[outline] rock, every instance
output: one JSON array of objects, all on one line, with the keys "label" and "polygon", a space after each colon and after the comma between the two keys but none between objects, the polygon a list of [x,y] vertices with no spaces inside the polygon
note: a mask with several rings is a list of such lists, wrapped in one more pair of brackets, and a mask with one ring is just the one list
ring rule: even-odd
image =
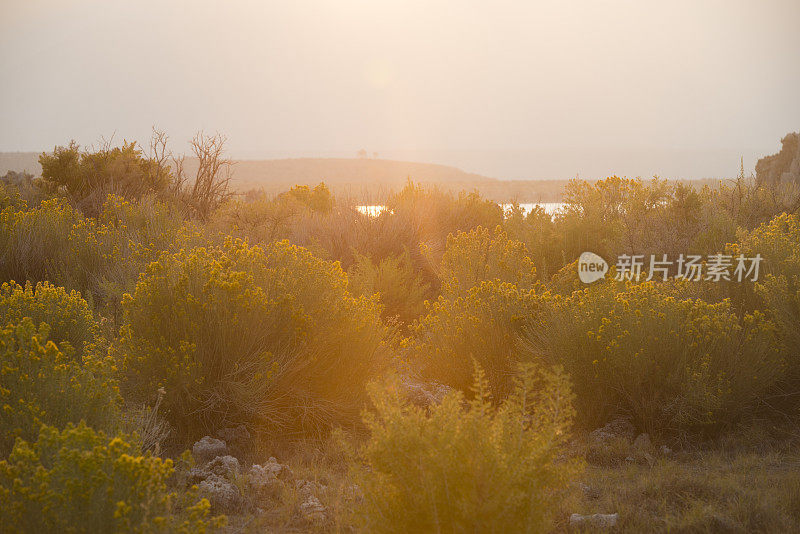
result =
[{"label": "rock", "polygon": [[403,396],[408,402],[424,408],[441,403],[445,395],[451,391],[449,387],[435,382],[427,383],[418,382],[408,377],[402,377],[400,384]]},{"label": "rock", "polygon": [[635,448],[641,451],[646,451],[652,449],[652,444],[649,436],[647,433],[643,433],[637,436],[633,444],[634,448]]},{"label": "rock", "polygon": [[300,506],[300,512],[305,520],[314,523],[321,523],[326,521],[326,509],[315,496],[311,495],[306,498]]},{"label": "rock", "polygon": [[578,482],[578,486],[586,497],[593,500],[599,498],[599,491],[590,487],[586,484]]},{"label": "rock", "polygon": [[608,514],[599,514],[583,515],[575,513],[570,516],[570,525],[577,526],[589,526],[597,528],[608,528],[616,526],[618,519],[618,513]]},{"label": "rock", "polygon": [[591,432],[588,437],[587,441],[586,460],[595,465],[610,466],[621,464],[631,453],[631,441],[635,435],[634,427],[627,419],[618,418]]},{"label": "rock", "polygon": [[279,497],[284,485],[270,469],[257,464],[253,464],[247,474],[247,483],[248,491],[256,498],[262,499],[265,498],[275,498]]},{"label": "rock", "polygon": [[213,513],[227,513],[236,511],[240,508],[242,499],[238,488],[233,484],[219,475],[212,474],[198,484],[199,495],[208,499]]},{"label": "rock", "polygon": [[791,183],[800,184],[800,133],[788,133],[781,141],[782,145],[779,153],[762,158],[757,162],[755,167],[757,183],[760,185],[767,185],[781,183]]},{"label": "rock", "polygon": [[229,455],[221,456],[214,459],[205,466],[205,469],[211,473],[230,479],[235,478],[239,471],[239,463],[237,458]]},{"label": "rock", "polygon": [[239,471],[239,462],[235,457],[227,455],[217,457],[205,465],[198,467],[192,468],[189,473],[189,484],[195,484],[213,476],[217,476],[230,481],[234,481]]},{"label": "rock", "polygon": [[622,418],[618,418],[593,431],[589,435],[589,440],[602,443],[613,440],[617,438],[623,438],[632,440],[635,435],[635,430],[632,424],[626,419]]},{"label": "rock", "polygon": [[203,464],[217,457],[226,455],[227,451],[226,442],[213,438],[209,436],[205,436],[194,444],[192,448],[192,453],[196,462],[199,464]]},{"label": "rock", "polygon": [[270,457],[263,465],[264,468],[274,474],[278,479],[283,480],[289,480],[293,478],[293,474],[291,470],[288,466],[284,464],[280,464],[274,457]]},{"label": "rock", "polygon": [[300,479],[295,482],[295,487],[298,493],[299,494],[304,497],[322,495],[327,494],[327,486],[314,481]]}]

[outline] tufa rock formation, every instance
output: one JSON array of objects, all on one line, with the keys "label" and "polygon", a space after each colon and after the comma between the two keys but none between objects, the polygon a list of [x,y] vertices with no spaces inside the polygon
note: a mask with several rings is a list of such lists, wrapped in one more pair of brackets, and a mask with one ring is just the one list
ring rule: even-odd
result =
[{"label": "tufa rock formation", "polygon": [[782,149],[776,154],[762,158],[756,164],[756,177],[758,185],[769,185],[781,183],[794,183],[800,185],[800,133],[789,133],[782,140]]}]

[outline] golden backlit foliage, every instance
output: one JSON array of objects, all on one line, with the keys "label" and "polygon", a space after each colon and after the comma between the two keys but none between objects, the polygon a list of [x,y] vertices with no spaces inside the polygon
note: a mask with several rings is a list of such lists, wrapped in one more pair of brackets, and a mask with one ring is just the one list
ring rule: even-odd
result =
[{"label": "golden backlit foliage", "polygon": [[167,483],[174,471],[172,461],[141,453],[128,436],[110,436],[96,431],[82,423],[68,426],[62,431],[43,425],[34,442],[18,441],[8,458],[0,461],[0,506],[3,511],[2,531],[17,533],[53,533],[68,532],[85,533],[108,532],[132,533],[159,532],[202,533],[225,525],[225,517],[209,518],[209,502],[204,499],[198,500],[192,493],[180,494],[169,491]]},{"label": "golden backlit foliage", "polygon": [[380,307],[368,297],[354,297],[348,292],[346,275],[336,263],[319,260],[302,248],[280,241],[264,248],[248,246],[245,242],[229,239],[222,246],[187,250],[165,255],[148,266],[132,293],[124,297],[125,322],[115,349],[128,396],[147,402],[161,386],[166,389],[163,405],[168,419],[184,439],[197,439],[217,428],[244,423],[285,432],[311,431],[355,418],[362,405],[365,383],[377,375],[386,365],[384,339],[386,333],[379,316]]},{"label": "golden backlit foliage", "polygon": [[374,409],[364,417],[371,435],[362,452],[366,467],[359,466],[364,494],[360,510],[364,529],[370,532],[542,532],[551,528],[556,503],[563,499],[568,485],[578,471],[578,463],[558,457],[565,442],[574,412],[571,406],[572,397],[566,376],[557,370],[547,370],[528,365],[520,368],[506,399],[499,407],[492,403],[490,385],[478,367],[474,380],[472,400],[467,401],[461,392],[452,392],[429,411],[404,403],[396,387],[375,385],[370,391]]},{"label": "golden backlit foliage", "polygon": [[547,296],[542,300],[543,320],[532,322],[526,335],[529,358],[563,365],[575,384],[577,410],[587,428],[599,426],[618,413],[628,414],[637,427],[649,432],[662,433],[714,429],[737,419],[754,406],[758,399],[769,393],[785,372],[785,364],[774,325],[760,312],[738,318],[727,301],[712,304],[682,295],[680,286],[607,282],[575,293],[569,297]]}]

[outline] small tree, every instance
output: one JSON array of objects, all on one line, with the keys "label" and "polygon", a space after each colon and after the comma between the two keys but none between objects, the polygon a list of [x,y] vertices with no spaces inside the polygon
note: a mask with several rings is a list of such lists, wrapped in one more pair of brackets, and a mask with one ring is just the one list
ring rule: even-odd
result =
[{"label": "small tree", "polygon": [[198,132],[190,143],[192,151],[197,159],[197,170],[193,181],[189,184],[185,171],[185,157],[173,158],[175,169],[176,179],[172,189],[184,200],[190,211],[202,220],[207,220],[211,213],[233,195],[229,188],[232,173],[233,160],[223,157],[225,144],[227,140],[225,136],[218,134],[211,136]]}]

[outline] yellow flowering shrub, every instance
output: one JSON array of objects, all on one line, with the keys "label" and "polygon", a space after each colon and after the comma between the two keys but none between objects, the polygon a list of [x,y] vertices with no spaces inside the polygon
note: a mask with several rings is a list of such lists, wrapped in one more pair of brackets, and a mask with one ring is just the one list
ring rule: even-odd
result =
[{"label": "yellow flowering shrub", "polygon": [[380,319],[380,308],[371,298],[355,298],[347,291],[347,277],[338,264],[317,259],[306,250],[280,241],[264,248],[248,246],[245,242],[228,239],[221,247],[199,248],[163,256],[144,271],[133,293],[124,295],[125,323],[115,350],[120,362],[127,397],[146,402],[163,386],[166,392],[162,405],[167,417],[182,438],[195,439],[218,428],[242,423],[297,430],[317,428],[345,418],[357,417],[366,383],[383,367],[385,328]]},{"label": "yellow flowering shrub", "polygon": [[446,249],[441,264],[441,275],[443,282],[443,293],[457,293],[478,285],[483,281],[494,280],[513,283],[520,289],[531,289],[536,283],[536,269],[523,243],[510,240],[501,227],[497,226],[493,232],[486,228],[480,226],[470,231],[448,236]]},{"label": "yellow flowering shrub", "polygon": [[467,290],[463,295],[440,296],[438,300],[430,303],[427,315],[420,319],[411,329],[412,337],[405,341],[409,354],[410,364],[425,377],[467,392],[472,384],[473,361],[477,362],[485,371],[493,391],[498,398],[503,398],[510,388],[513,372],[520,360],[518,338],[527,322],[538,313],[538,299],[532,290],[521,290],[512,284],[498,281],[485,281]]},{"label": "yellow flowering shrub", "polygon": [[331,211],[335,203],[334,197],[324,182],[317,184],[313,189],[306,185],[296,185],[281,196],[290,198],[313,211],[323,213]]},{"label": "yellow flowering shrub", "polygon": [[[763,257],[761,275],[755,286],[755,291],[759,299],[756,305],[765,308],[779,328],[780,337],[786,349],[788,367],[786,381],[780,386],[784,393],[797,392],[800,384],[800,216],[783,213],[749,233],[740,233],[741,247],[749,258],[758,253]],[[800,399],[795,395],[793,401],[796,406]],[[788,401],[791,396],[784,396]]]},{"label": "yellow flowering shrub", "polygon": [[[224,517],[208,518],[209,504],[205,499],[198,501],[190,494],[181,496],[168,490],[167,482],[174,470],[171,461],[144,454],[124,436],[111,437],[95,431],[82,422],[76,426],[68,425],[63,431],[43,425],[35,442],[18,441],[8,458],[0,462],[0,507],[3,516],[2,531],[12,533],[63,533],[134,532],[138,533],[165,532],[201,533],[224,525]],[[185,507],[180,515],[174,514],[178,505]]]},{"label": "yellow flowering shrub", "polygon": [[65,288],[77,290],[96,305],[111,304],[113,313],[125,289],[132,287],[141,271],[164,250],[175,251],[201,239],[195,227],[184,225],[179,215],[166,205],[147,198],[132,202],[110,195],[96,218],[86,218],[64,199],[48,199],[35,207],[16,211],[9,208],[0,213],[0,279],[37,282],[48,281]]},{"label": "yellow flowering shrub", "polygon": [[503,403],[498,406],[491,402],[488,383],[479,370],[476,376],[473,399],[467,402],[461,392],[452,392],[440,403],[427,410],[404,403],[396,386],[373,387],[370,393],[375,408],[363,418],[371,434],[362,451],[365,467],[358,470],[364,496],[359,510],[366,532],[547,532],[552,526],[552,517],[578,467],[578,463],[558,457],[567,438],[573,412],[568,381],[559,370],[546,370],[527,365],[518,370],[512,390]]},{"label": "yellow flowering shrub", "polygon": [[43,322],[36,328],[30,318],[25,318],[17,325],[10,324],[0,329],[0,357],[3,365],[0,371],[0,455],[6,455],[17,437],[29,440],[35,438],[42,423],[62,427],[68,422],[84,420],[96,428],[112,428],[117,424],[119,398],[116,386],[109,376],[110,370],[107,362],[97,359],[87,359],[81,364],[70,353],[72,348],[64,344],[61,349],[48,339],[49,326]]},{"label": "yellow flowering shrub", "polygon": [[49,339],[57,344],[68,342],[75,352],[76,359],[82,360],[87,348],[95,342],[98,334],[98,326],[86,301],[75,290],[67,292],[63,287],[56,287],[47,282],[37,283],[35,287],[27,281],[24,288],[13,282],[0,285],[0,325],[17,324],[24,317],[30,317],[35,325],[45,322],[50,326]]},{"label": "yellow flowering shrub", "polygon": [[734,420],[775,384],[784,371],[782,355],[776,342],[774,325],[758,312],[739,320],[727,301],[714,304],[682,296],[681,284],[629,283],[624,285],[608,282],[574,293],[570,297],[552,296],[543,304],[544,318],[527,332],[527,346],[532,356],[547,362],[563,364],[575,384],[578,414],[588,427],[601,426],[614,413],[621,412],[631,416],[639,428],[652,432],[706,429],[716,424]]},{"label": "yellow flowering shrub", "polygon": [[0,210],[3,210],[7,208],[18,209],[24,209],[27,205],[26,201],[23,199],[19,189],[13,185],[9,184],[2,180],[0,180]]}]

